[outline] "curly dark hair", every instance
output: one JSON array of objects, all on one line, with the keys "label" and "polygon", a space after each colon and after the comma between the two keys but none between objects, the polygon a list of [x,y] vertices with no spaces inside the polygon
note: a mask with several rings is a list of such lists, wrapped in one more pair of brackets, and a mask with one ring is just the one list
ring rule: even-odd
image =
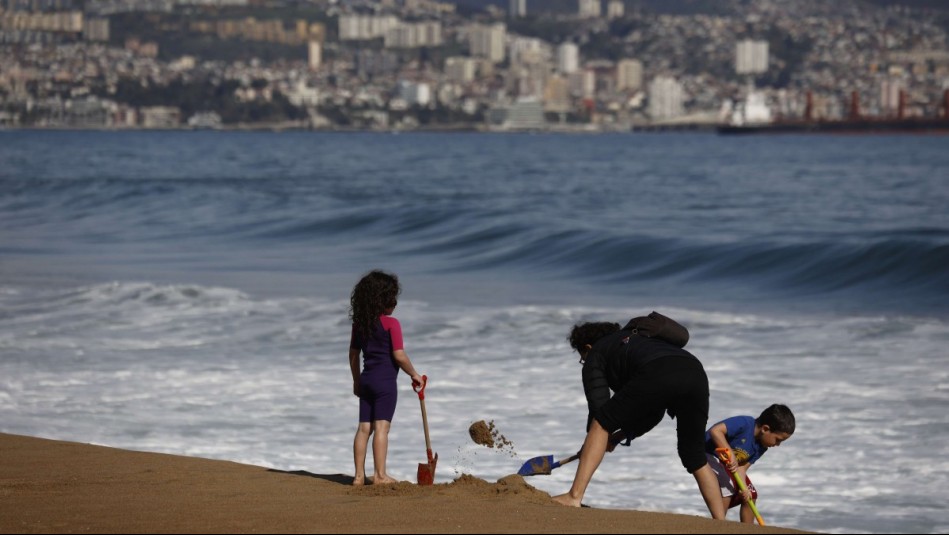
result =
[{"label": "curly dark hair", "polygon": [[373,328],[381,314],[397,305],[397,298],[401,292],[401,287],[397,276],[380,270],[373,270],[362,277],[352,290],[349,314],[357,333],[367,339],[371,336]]},{"label": "curly dark hair", "polygon": [[620,330],[620,326],[618,323],[606,322],[588,322],[574,325],[567,339],[573,349],[579,351],[587,345],[592,346],[601,338]]}]

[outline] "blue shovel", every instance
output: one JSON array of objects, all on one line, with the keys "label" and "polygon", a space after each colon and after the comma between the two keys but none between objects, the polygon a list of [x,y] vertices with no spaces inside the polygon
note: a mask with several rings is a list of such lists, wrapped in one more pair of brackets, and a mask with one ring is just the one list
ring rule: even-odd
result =
[{"label": "blue shovel", "polygon": [[[524,463],[518,471],[518,475],[524,476],[539,475],[549,475],[553,470],[580,458],[581,452],[578,452],[566,458],[555,461],[553,455],[538,456],[530,459]],[[609,441],[611,446],[609,452],[626,437],[622,430],[617,430],[610,436]]]},{"label": "blue shovel", "polygon": [[577,453],[559,461],[555,461],[553,455],[540,456],[532,458],[525,462],[519,470],[517,474],[523,476],[540,475],[546,475],[550,474],[552,470],[580,458],[580,452]]}]

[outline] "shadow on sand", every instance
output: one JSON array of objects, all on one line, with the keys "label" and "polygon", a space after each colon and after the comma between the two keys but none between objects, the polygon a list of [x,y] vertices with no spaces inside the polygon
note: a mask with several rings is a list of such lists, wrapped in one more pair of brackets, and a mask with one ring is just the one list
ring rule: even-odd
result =
[{"label": "shadow on sand", "polygon": [[280,473],[294,475],[310,477],[322,479],[343,485],[351,486],[354,478],[351,476],[340,474],[316,474],[301,470],[291,471],[287,471],[272,469],[268,469],[268,472]]}]

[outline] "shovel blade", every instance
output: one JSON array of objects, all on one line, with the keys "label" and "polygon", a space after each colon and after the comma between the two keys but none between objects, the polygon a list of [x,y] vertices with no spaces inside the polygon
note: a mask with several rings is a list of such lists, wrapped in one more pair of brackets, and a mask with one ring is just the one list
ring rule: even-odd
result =
[{"label": "shovel blade", "polygon": [[526,461],[518,471],[518,475],[524,476],[539,475],[545,475],[550,474],[553,468],[555,468],[555,461],[553,455],[535,457]]},{"label": "shovel blade", "polygon": [[435,471],[438,457],[437,454],[427,463],[419,463],[417,473],[417,484],[420,486],[429,486],[434,484]]}]

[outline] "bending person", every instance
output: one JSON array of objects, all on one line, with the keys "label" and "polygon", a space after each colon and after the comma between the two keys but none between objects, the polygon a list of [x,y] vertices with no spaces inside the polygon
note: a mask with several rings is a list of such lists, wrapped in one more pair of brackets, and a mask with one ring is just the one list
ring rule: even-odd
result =
[{"label": "bending person", "polygon": [[613,449],[609,439],[612,433],[622,430],[629,440],[644,435],[660,423],[665,413],[677,420],[678,455],[685,469],[694,476],[705,502],[715,519],[724,519],[725,513],[715,472],[708,466],[705,453],[705,433],[709,409],[709,390],[707,377],[701,362],[692,354],[674,344],[656,337],[646,337],[627,327],[622,330],[617,323],[584,323],[573,326],[568,341],[581,357],[583,384],[589,411],[587,431],[574,481],[569,491],[552,499],[563,505],[579,507],[589,484],[607,451]]}]

